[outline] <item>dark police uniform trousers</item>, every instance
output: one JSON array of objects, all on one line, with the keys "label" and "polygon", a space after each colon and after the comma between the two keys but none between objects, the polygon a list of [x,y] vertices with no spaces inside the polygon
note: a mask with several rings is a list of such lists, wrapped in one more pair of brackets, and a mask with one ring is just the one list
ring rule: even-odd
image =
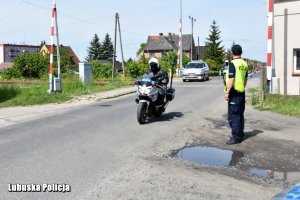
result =
[{"label": "dark police uniform trousers", "polygon": [[244,137],[244,121],[245,101],[245,92],[238,92],[233,89],[230,92],[229,96],[228,107],[228,118],[229,124],[232,130],[232,134],[233,138],[234,139],[238,141],[242,141]]}]

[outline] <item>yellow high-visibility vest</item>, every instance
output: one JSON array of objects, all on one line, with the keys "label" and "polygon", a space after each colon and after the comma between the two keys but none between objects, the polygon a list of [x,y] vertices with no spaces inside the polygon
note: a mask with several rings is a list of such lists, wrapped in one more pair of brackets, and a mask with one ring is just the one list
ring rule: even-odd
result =
[{"label": "yellow high-visibility vest", "polygon": [[[248,70],[248,66],[246,62],[242,59],[235,59],[231,61],[234,64],[235,68],[235,78],[233,87],[236,91],[240,92],[244,92],[245,90],[245,84],[246,74]],[[229,67],[227,68],[226,77],[226,89],[228,85],[229,75]]]}]

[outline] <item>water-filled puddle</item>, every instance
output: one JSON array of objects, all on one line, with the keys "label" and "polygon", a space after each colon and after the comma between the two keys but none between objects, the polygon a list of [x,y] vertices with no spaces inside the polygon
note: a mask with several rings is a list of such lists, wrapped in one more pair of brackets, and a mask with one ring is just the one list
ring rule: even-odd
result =
[{"label": "water-filled puddle", "polygon": [[244,162],[245,152],[237,151],[220,149],[215,147],[203,146],[198,146],[196,147],[187,147],[182,149],[176,153],[176,157],[177,157],[195,164],[201,164],[214,167],[236,167],[245,172],[254,176],[265,177],[273,179],[280,180],[284,181],[285,183],[296,182],[300,179],[300,174],[299,170],[292,169],[286,170],[288,169],[283,169],[273,168],[269,166],[262,166],[258,167]]},{"label": "water-filled puddle", "polygon": [[209,147],[204,146],[200,147],[193,147],[185,148],[177,152],[176,156],[180,158],[194,163],[207,165],[212,166],[235,166],[240,159],[244,156],[244,153],[239,151],[226,150],[220,149],[213,147]]},{"label": "water-filled puddle", "polygon": [[248,172],[251,174],[252,174],[262,177],[271,177],[273,176],[273,172],[271,170],[267,170],[259,168],[254,167],[250,167],[247,171]]}]

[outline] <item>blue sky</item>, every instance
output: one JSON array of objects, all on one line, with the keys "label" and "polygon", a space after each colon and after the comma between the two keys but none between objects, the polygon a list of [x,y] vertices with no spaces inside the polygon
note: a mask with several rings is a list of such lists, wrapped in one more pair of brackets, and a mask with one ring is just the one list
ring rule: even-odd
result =
[{"label": "blue sky", "polygon": [[[109,33],[112,39],[114,38],[114,18],[116,11],[120,16],[120,21],[122,33],[123,46],[125,59],[134,58],[141,43],[146,42],[148,35],[157,35],[161,32],[165,34],[170,32],[178,34],[179,28],[180,0],[112,0],[106,1],[86,0],[82,1],[68,0],[57,0],[59,33],[60,37],[60,43],[66,45],[71,46],[80,59],[84,60],[87,48],[94,34],[97,33],[102,42],[106,33]],[[229,49],[233,41],[242,45],[245,57],[262,61],[266,61],[267,41],[267,0],[230,0],[226,1],[220,0],[182,0],[183,4],[183,34],[187,34],[191,33],[191,23],[188,16],[193,16],[196,20],[194,27],[194,38],[196,43],[199,35],[200,41],[200,45],[204,45],[205,40],[208,36],[211,23],[215,19],[221,31],[222,44]],[[0,43],[5,43],[39,45],[44,40],[50,44],[50,29],[52,0],[0,0],[1,4],[0,21]],[[120,49],[118,44],[117,49],[118,60],[120,60]]]}]

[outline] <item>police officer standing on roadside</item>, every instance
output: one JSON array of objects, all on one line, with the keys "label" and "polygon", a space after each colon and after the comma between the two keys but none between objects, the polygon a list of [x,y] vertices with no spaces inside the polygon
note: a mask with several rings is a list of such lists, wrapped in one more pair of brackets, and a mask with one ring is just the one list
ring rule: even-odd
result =
[{"label": "police officer standing on roadside", "polygon": [[242,48],[239,44],[234,44],[231,49],[233,56],[233,60],[229,64],[226,75],[225,99],[228,103],[228,118],[229,124],[232,130],[232,135],[230,139],[225,143],[230,145],[240,143],[244,140],[244,122],[245,100],[245,88],[247,83],[248,67],[247,63],[241,58],[242,52]]}]

